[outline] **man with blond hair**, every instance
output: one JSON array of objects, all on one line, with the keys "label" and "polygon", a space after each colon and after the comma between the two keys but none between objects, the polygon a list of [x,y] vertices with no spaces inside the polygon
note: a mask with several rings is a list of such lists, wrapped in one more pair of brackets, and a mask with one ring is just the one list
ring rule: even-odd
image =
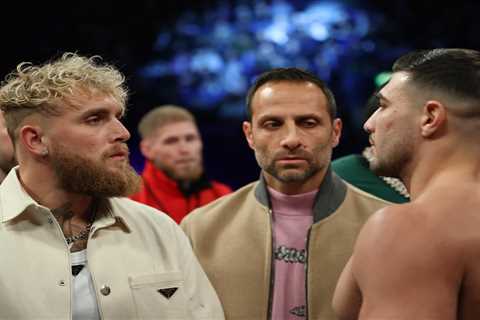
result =
[{"label": "man with blond hair", "polygon": [[172,105],[164,105],[153,109],[146,114],[139,123],[138,129],[141,136],[140,150],[146,159],[145,167],[142,174],[143,182],[140,192],[133,195],[132,199],[154,207],[168,213],[178,224],[191,211],[231,192],[230,188],[224,184],[209,180],[204,172],[202,152],[203,144],[194,116],[184,108]]},{"label": "man with blond hair", "polygon": [[154,209],[124,198],[137,189],[139,178],[129,164],[127,142],[130,134],[120,121],[124,114],[127,95],[123,75],[113,67],[99,62],[99,57],[88,58],[67,52],[60,58],[39,66],[22,62],[0,87],[0,108],[4,113],[8,131],[14,143],[18,164],[7,176],[0,186],[0,319],[133,319],[137,318],[182,319],[223,319],[223,313],[217,297],[193,253],[186,237],[171,219]]}]

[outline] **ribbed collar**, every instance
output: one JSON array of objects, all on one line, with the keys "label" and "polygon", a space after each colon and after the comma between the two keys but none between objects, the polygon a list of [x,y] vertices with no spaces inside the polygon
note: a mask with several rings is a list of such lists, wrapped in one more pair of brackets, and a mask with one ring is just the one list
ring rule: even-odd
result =
[{"label": "ribbed collar", "polygon": [[[313,204],[313,209],[314,223],[315,223],[327,217],[337,210],[344,200],[347,192],[347,186],[329,167],[319,188]],[[258,201],[266,207],[271,208],[270,198],[264,177],[261,174],[259,182],[255,190],[255,196]]]}]

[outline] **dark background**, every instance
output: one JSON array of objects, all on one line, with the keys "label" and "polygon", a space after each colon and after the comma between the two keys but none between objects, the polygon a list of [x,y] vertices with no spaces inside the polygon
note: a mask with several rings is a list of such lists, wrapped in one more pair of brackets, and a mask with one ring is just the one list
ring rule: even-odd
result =
[{"label": "dark background", "polygon": [[[233,7],[240,3],[251,5],[248,1],[179,0],[175,1],[139,1],[123,2],[111,1],[45,2],[36,4],[16,2],[2,9],[1,28],[1,45],[0,74],[2,78],[22,61],[41,63],[66,51],[74,51],[84,55],[101,55],[104,60],[117,66],[126,76],[131,93],[128,113],[125,123],[133,135],[129,143],[132,151],[132,163],[139,171],[144,163],[138,151],[137,122],[151,107],[162,104],[173,103],[190,107],[172,86],[172,78],[145,79],[138,72],[161,54],[155,47],[159,31],[168,32],[186,12],[202,15],[214,10],[220,5]],[[336,1],[371,13],[375,26],[368,36],[376,48],[369,54],[351,56],[341,71],[334,71],[328,82],[336,95],[345,129],[340,146],[335,150],[334,158],[353,152],[360,152],[366,143],[366,137],[361,129],[362,106],[375,87],[373,76],[377,73],[388,70],[396,57],[409,50],[439,47],[457,47],[480,49],[479,21],[480,4],[473,1],[459,1],[451,2],[399,0],[368,0],[362,1]],[[244,140],[241,129],[242,117],[223,116],[220,103],[204,110],[196,106],[191,108],[197,117],[204,140],[204,151],[207,174],[236,188],[257,179],[259,171],[253,155]],[[289,1],[303,6],[310,1]],[[344,76],[348,73],[355,76]]]}]

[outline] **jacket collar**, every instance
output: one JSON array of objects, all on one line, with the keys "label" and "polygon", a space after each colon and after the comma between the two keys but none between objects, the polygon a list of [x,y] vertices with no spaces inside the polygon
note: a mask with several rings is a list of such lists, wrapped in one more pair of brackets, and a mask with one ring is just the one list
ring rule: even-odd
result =
[{"label": "jacket collar", "polygon": [[[327,217],[337,210],[344,200],[347,192],[347,186],[329,167],[321,184],[319,187],[318,192],[315,198],[313,208],[314,223],[315,223]],[[262,173],[258,184],[255,189],[255,196],[258,201],[265,206],[271,209],[271,204],[266,182]]]},{"label": "jacket collar", "polygon": [[[5,223],[12,220],[31,209],[46,212],[46,211],[50,212],[50,209],[37,203],[24,189],[21,184],[18,177],[18,166],[14,167],[0,185],[0,222]],[[99,205],[97,211],[101,213],[96,222],[99,227],[109,226],[119,222],[129,229],[125,219],[121,216],[115,213],[112,209],[111,199],[109,198],[99,200]]]},{"label": "jacket collar", "polygon": [[18,166],[15,166],[8,174],[0,186],[0,203],[2,204],[0,207],[0,218],[2,223],[6,222],[15,218],[30,208],[37,208],[41,210],[49,209],[40,205],[23,189],[17,176]]}]

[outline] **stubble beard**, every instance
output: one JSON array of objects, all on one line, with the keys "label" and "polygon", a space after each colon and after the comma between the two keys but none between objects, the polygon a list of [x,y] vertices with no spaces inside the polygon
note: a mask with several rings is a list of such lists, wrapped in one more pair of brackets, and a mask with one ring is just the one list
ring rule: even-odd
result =
[{"label": "stubble beard", "polygon": [[[300,154],[305,160],[307,165],[304,170],[296,165],[286,165],[282,167],[279,167],[276,162],[278,156],[270,158],[265,156],[265,152],[257,152],[255,154],[259,166],[266,172],[278,180],[284,183],[301,183],[305,182],[314,176],[326,166],[322,165],[323,161],[318,161],[310,154],[302,153]],[[321,145],[318,150],[314,150],[312,154],[320,154],[325,151]],[[331,155],[327,155],[328,158]]]},{"label": "stubble beard", "polygon": [[186,168],[181,169],[177,169],[170,167],[164,165],[160,163],[156,163],[156,167],[161,170],[170,178],[176,181],[190,182],[198,180],[203,174],[203,166],[201,161],[200,161]]},{"label": "stubble beard", "polygon": [[319,168],[311,166],[309,166],[306,170],[302,171],[297,171],[299,169],[291,170],[295,168],[288,169],[290,168],[286,168],[278,169],[273,163],[264,169],[265,171],[274,177],[278,180],[285,183],[291,183],[302,182],[306,181],[313,176],[319,171]]},{"label": "stubble beard", "polygon": [[[68,192],[98,197],[121,197],[128,196],[138,191],[141,183],[140,177],[127,161],[122,165],[112,169],[108,169],[106,162],[96,162],[81,155],[68,152],[65,147],[58,145],[52,145],[51,152],[49,156],[53,167],[59,180],[60,187],[64,190]],[[106,156],[101,158],[106,160]]]},{"label": "stubble beard", "polygon": [[396,146],[390,146],[391,150],[388,152],[384,152],[380,157],[378,154],[374,155],[374,156],[370,163],[370,168],[376,175],[381,176],[397,178],[402,178],[402,173],[405,169],[406,164],[411,160],[412,145],[407,143],[403,144],[403,143]]}]

